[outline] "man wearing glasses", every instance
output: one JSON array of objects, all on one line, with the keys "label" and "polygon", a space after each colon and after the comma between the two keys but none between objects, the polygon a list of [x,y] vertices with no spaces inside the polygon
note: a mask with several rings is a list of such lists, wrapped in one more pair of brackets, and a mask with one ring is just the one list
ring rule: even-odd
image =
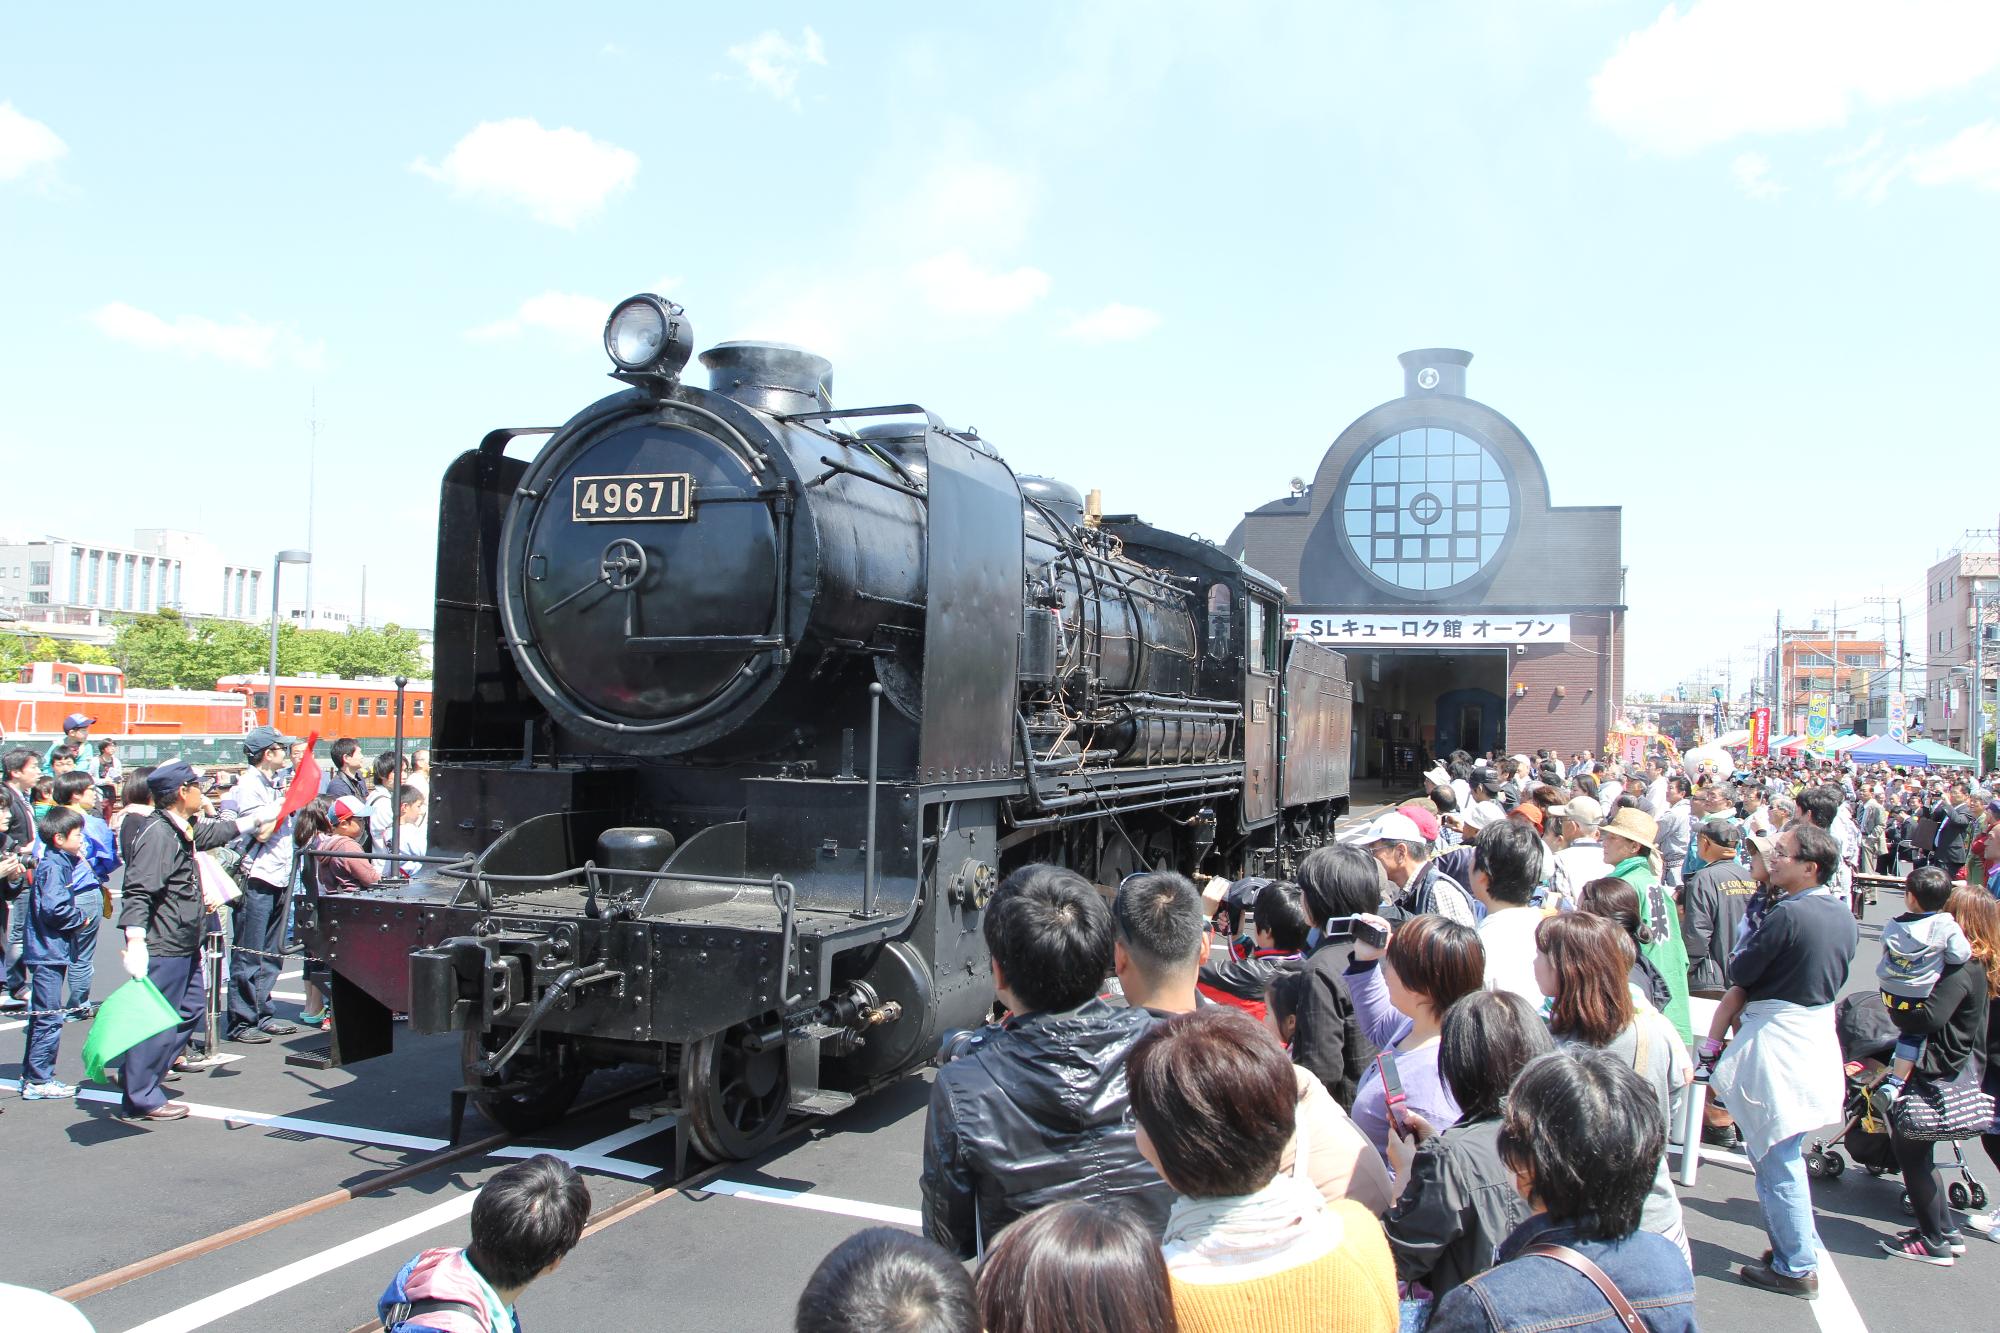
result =
[{"label": "man wearing glasses", "polygon": [[1819,1246],[1802,1149],[1806,1135],[1840,1118],[1843,1105],[1842,1058],[1835,1030],[1833,1005],[1844,987],[1858,942],[1858,928],[1846,905],[1831,890],[1842,852],[1831,833],[1805,818],[1783,829],[1765,860],[1771,885],[1781,894],[1729,965],[1730,980],[1747,994],[1736,1037],[1715,1067],[1710,1084],[1735,1117],[1755,1173],[1755,1187],[1772,1249],[1767,1260],[1741,1265],[1737,1276],[1750,1285],[1805,1299],[1817,1298]]},{"label": "man wearing glasses", "polygon": [[205,1011],[206,991],[199,957],[207,908],[195,853],[223,846],[252,831],[263,841],[271,836],[276,808],[247,810],[230,818],[202,818],[208,807],[194,768],[178,759],[157,768],[146,780],[155,808],[136,835],[127,867],[118,922],[126,941],[122,957],[128,975],[148,977],[182,1018],[180,1024],[130,1049],[122,1067],[123,1115],[136,1120],[169,1121],[187,1117],[187,1105],[167,1098],[162,1082]]}]

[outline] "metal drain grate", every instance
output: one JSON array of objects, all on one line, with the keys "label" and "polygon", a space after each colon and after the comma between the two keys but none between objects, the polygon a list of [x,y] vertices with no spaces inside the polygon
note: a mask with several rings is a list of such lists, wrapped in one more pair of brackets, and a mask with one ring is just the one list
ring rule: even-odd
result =
[{"label": "metal drain grate", "polygon": [[268,1137],[279,1141],[299,1143],[315,1141],[319,1136],[292,1129],[273,1129],[268,1132]]},{"label": "metal drain grate", "polygon": [[291,1066],[318,1069],[328,1069],[332,1066],[330,1038],[303,1046],[287,1054],[284,1062]]}]

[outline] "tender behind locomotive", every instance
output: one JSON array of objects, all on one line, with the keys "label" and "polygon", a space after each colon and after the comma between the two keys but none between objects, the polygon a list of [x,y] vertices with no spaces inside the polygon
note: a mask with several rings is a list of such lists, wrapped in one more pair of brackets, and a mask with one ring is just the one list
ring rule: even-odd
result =
[{"label": "tender behind locomotive", "polygon": [[836,409],[827,361],[790,347],[725,343],[703,354],[709,389],[679,382],[692,342],[680,307],[646,295],[621,304],[606,330],[626,390],[586,408],[523,462],[500,430],[451,465],[443,486],[438,570],[430,848],[435,862],[404,887],[312,898],[303,908],[312,950],[334,970],[335,1060],[350,1063],[388,1050],[397,1010],[420,1032],[461,1031],[471,1094],[501,1124],[534,1125],[561,1115],[589,1067],[638,1060],[669,1072],[694,1143],[714,1158],[754,1154],[794,1111],[825,1113],[932,1056],[944,1031],[980,1022],[993,999],[979,915],[997,880],[1017,863],[1055,859],[1109,886],[1134,869],[1271,870],[1328,836],[1346,802],[1349,704],[1343,658],[1280,633],[1281,588],[1209,545],[1122,517],[1097,517],[1062,483],[1016,477],[990,446],[913,405]]}]

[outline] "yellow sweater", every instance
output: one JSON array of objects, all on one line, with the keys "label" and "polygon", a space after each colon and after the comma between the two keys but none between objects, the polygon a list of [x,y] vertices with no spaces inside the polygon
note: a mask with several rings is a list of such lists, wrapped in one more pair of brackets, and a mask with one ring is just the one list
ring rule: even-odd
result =
[{"label": "yellow sweater", "polygon": [[1399,1306],[1393,1260],[1380,1223],[1367,1209],[1349,1199],[1328,1205],[1328,1212],[1344,1230],[1339,1243],[1319,1258],[1254,1280],[1222,1283],[1186,1281],[1169,1273],[1175,1314],[1181,1333],[1395,1333],[1399,1326]]}]

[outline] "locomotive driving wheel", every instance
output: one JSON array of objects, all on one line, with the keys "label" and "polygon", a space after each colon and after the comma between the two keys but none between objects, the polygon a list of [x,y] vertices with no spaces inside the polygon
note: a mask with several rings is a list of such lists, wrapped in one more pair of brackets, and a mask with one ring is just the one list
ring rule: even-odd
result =
[{"label": "locomotive driving wheel", "polygon": [[740,1025],[689,1044],[682,1052],[680,1075],[681,1101],[693,1142],[702,1153],[714,1161],[738,1160],[754,1156],[776,1138],[784,1123],[791,1098],[786,1053],[783,1043],[759,1052],[748,1045],[749,1028]]},{"label": "locomotive driving wheel", "polygon": [[488,1057],[511,1033],[485,1034],[467,1028],[462,1042],[462,1076],[473,1104],[492,1123],[511,1132],[530,1132],[556,1124],[567,1114],[588,1072],[569,1048],[530,1040],[498,1076],[481,1076],[473,1066]]}]

